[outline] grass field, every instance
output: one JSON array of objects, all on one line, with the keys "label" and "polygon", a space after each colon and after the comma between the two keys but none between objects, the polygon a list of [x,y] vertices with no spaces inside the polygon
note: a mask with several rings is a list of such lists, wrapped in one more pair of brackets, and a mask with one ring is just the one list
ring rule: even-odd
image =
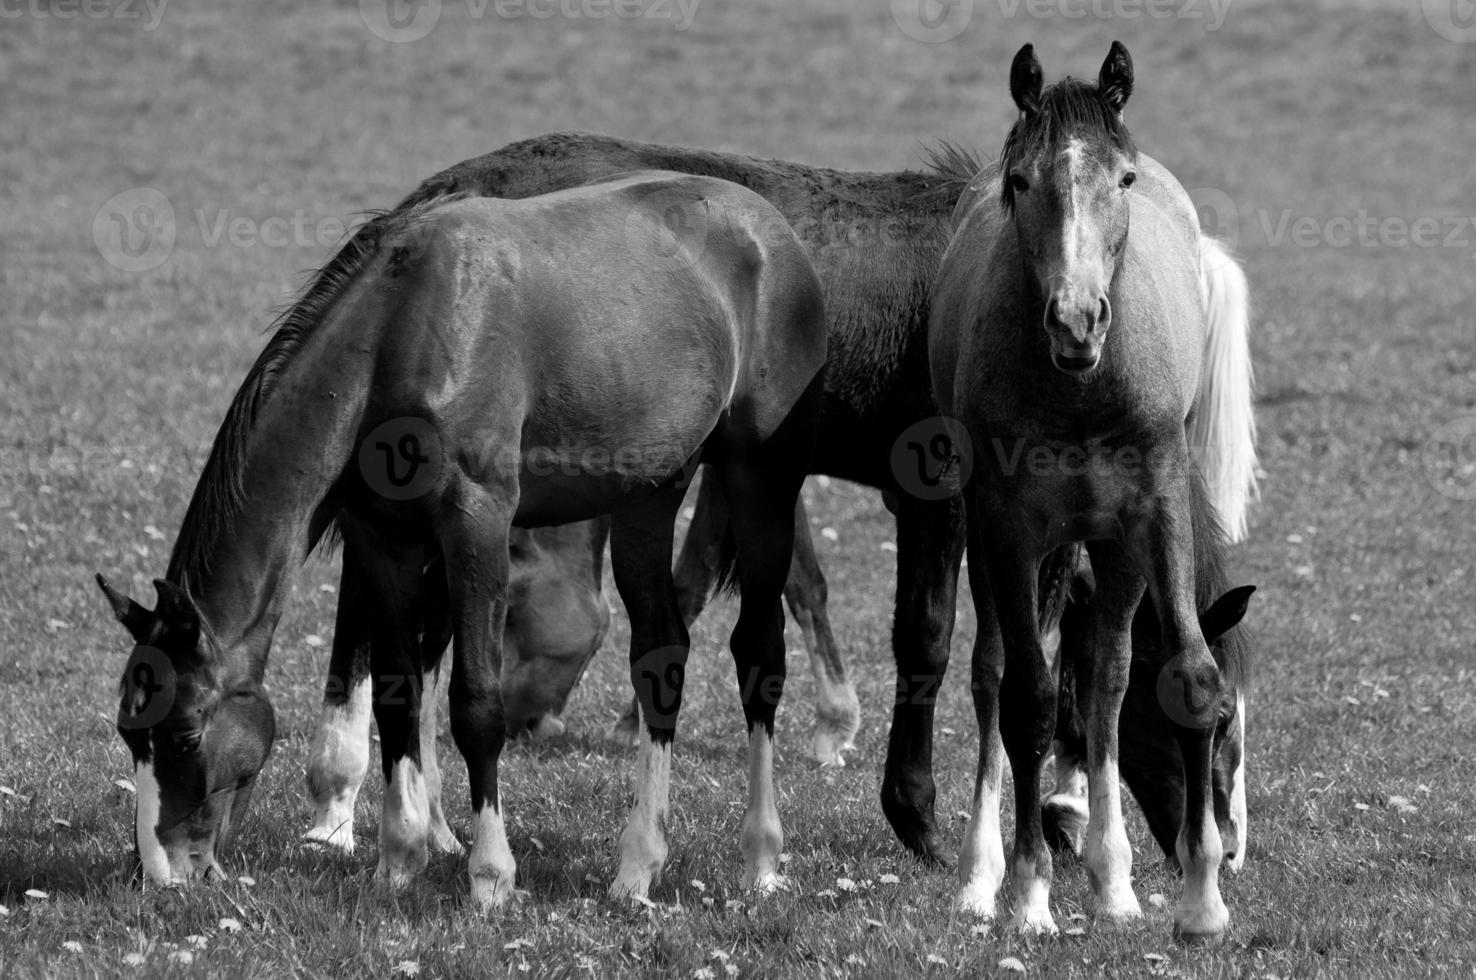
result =
[{"label": "grass field", "polygon": [[[701,0],[683,23],[678,4],[641,0],[642,19],[597,18],[605,5],[444,1],[427,37],[401,41],[427,22],[386,21],[373,2],[78,6],[33,0],[0,6],[0,278],[0,975],[814,976],[993,975],[1012,956],[1032,975],[1470,976],[1476,957],[1476,726],[1476,589],[1476,169],[1476,44],[1459,42],[1461,3],[977,2],[963,31],[943,44],[915,40],[886,3]],[[725,646],[734,608],[719,604],[698,627],[674,782],[670,859],[656,909],[618,907],[603,898],[627,801],[631,755],[604,734],[626,699],[623,656],[603,654],[571,704],[569,735],[549,746],[513,748],[503,770],[523,902],[486,920],[465,908],[464,864],[441,857],[408,893],[388,897],[372,884],[379,780],[360,797],[360,853],[344,860],[298,846],[310,812],[302,776],[327,657],[336,570],[321,558],[306,566],[267,678],[279,711],[279,743],[227,867],[252,880],[146,893],[126,881],[132,810],[129,758],[111,723],[126,644],[90,579],[98,569],[150,597],[215,428],[272,315],[362,210],[390,206],[424,177],[456,161],[542,131],[576,128],[872,170],[919,166],[921,144],[944,137],[995,152],[1009,122],[1007,59],[1034,40],[1048,74],[1094,74],[1114,36],[1133,51],[1139,81],[1127,114],[1140,146],[1173,168],[1243,258],[1253,287],[1264,481],[1235,578],[1261,586],[1251,610],[1261,658],[1251,705],[1251,849],[1244,873],[1223,883],[1233,929],[1218,949],[1178,949],[1150,895],[1177,893],[1136,814],[1129,816],[1147,922],[1125,933],[1099,934],[1084,920],[1087,876],[1076,862],[1058,862],[1053,909],[1070,934],[1045,942],[977,928],[950,913],[951,876],[915,866],[893,840],[876,803],[890,691],[891,523],[874,494],[837,482],[808,488],[831,587],[834,620],[866,711],[858,759],[842,772],[808,766],[808,672],[793,662],[777,767],[794,892],[759,901],[737,891],[743,724]],[[940,715],[940,816],[960,834],[976,744],[965,682],[973,616],[965,602]],[[137,253],[113,222],[143,215],[174,236]],[[444,738],[452,826],[468,826],[464,771]]]}]

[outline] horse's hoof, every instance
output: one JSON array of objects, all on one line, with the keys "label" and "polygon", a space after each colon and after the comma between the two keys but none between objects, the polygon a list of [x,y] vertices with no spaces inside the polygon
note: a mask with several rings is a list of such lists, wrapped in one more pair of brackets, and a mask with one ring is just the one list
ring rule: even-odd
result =
[{"label": "horse's hoof", "polygon": [[470,873],[470,897],[472,903],[479,912],[487,913],[504,906],[514,897],[514,874],[503,873],[489,868],[484,870]]},{"label": "horse's hoof", "polygon": [[649,903],[649,890],[655,882],[654,876],[623,873],[618,875],[608,888],[608,897],[613,901],[644,905]]},{"label": "horse's hoof", "polygon": [[1021,935],[1046,937],[1059,935],[1059,931],[1048,909],[1033,909],[1016,915],[1012,922],[1012,928]]},{"label": "horse's hoof", "polygon": [[757,876],[749,888],[760,896],[769,896],[781,891],[789,892],[792,888],[791,880],[776,872],[767,872]]},{"label": "horse's hoof", "polygon": [[382,860],[375,871],[374,880],[377,886],[391,894],[396,894],[404,891],[414,882],[417,872],[402,867],[396,868],[391,868]]},{"label": "horse's hoof", "polygon": [[960,890],[954,899],[954,908],[961,915],[971,916],[984,922],[992,922],[996,916],[996,894],[985,889],[964,887]]},{"label": "horse's hoof", "polygon": [[1121,908],[1108,911],[1094,910],[1092,924],[1095,930],[1108,933],[1129,931],[1141,923],[1144,917],[1140,909],[1134,908],[1130,910]]},{"label": "horse's hoof", "polygon": [[812,756],[821,768],[844,768],[846,764],[845,753],[857,751],[853,742],[830,734],[817,733],[813,739],[811,749]]},{"label": "horse's hoof", "polygon": [[1229,914],[1222,901],[1213,905],[1180,906],[1175,912],[1173,933],[1176,940],[1189,945],[1207,945],[1217,943],[1223,939],[1229,924]]},{"label": "horse's hoof", "polygon": [[355,841],[351,825],[341,824],[333,827],[315,826],[303,833],[301,840],[308,845],[336,850],[345,855],[353,855],[355,848]]}]

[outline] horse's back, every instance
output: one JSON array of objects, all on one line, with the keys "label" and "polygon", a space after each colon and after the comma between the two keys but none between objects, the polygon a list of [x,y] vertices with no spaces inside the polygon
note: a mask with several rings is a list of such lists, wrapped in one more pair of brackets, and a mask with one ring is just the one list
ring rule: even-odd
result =
[{"label": "horse's back", "polygon": [[641,172],[526,199],[458,198],[435,205],[388,250],[406,258],[388,261],[386,278],[399,284],[405,329],[388,342],[401,386],[457,408],[453,422],[468,431],[495,419],[504,442],[516,433],[527,461],[521,479],[528,511],[519,522],[542,523],[590,516],[627,489],[676,472],[729,412],[773,429],[820,369],[826,349],[819,282],[788,224],[763,197],[713,177]]}]

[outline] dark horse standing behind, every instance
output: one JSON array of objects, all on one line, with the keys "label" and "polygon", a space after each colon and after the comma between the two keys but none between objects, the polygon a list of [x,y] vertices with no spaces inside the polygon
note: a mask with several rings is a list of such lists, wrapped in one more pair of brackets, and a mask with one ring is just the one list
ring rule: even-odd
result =
[{"label": "dark horse standing behind", "polygon": [[1011,765],[1017,807],[1011,874],[1016,926],[1029,931],[1055,931],[1047,900],[1052,871],[1039,808],[1040,770],[1056,728],[1056,691],[1043,654],[1038,614],[1042,562],[1085,541],[1096,582],[1078,688],[1085,718],[1090,814],[1084,850],[1099,919],[1112,922],[1142,915],[1130,883],[1132,854],[1122,821],[1118,784],[1118,722],[1132,662],[1131,623],[1146,586],[1161,630],[1153,677],[1182,758],[1184,798],[1176,851],[1185,878],[1174,918],[1176,934],[1191,938],[1217,938],[1229,923],[1217,882],[1223,852],[1212,795],[1213,742],[1226,692],[1200,622],[1196,569],[1196,512],[1210,507],[1185,429],[1199,393],[1207,332],[1199,225],[1192,201],[1170,173],[1138,152],[1121,117],[1134,83],[1127,49],[1114,42],[1095,84],[1069,78],[1043,91],[1041,67],[1027,44],[1011,66],[1010,89],[1019,112],[1000,157],[962,201],[934,294],[929,334],[933,381],[940,403],[964,423],[974,450],[974,479],[965,489],[971,590],[980,626],[974,652],[973,691],[981,741],[973,814],[961,862],[960,906],[989,918],[1007,869],[1000,837],[1001,739]]},{"label": "dark horse standing behind", "polygon": [[[420,629],[433,616],[425,569],[441,560],[454,645],[450,687],[452,733],[468,767],[475,824],[469,866],[472,901],[485,908],[508,900],[515,880],[496,777],[508,722],[521,708],[503,697],[501,675],[511,528],[581,521],[610,512],[614,578],[631,621],[631,674],[648,731],[612,894],[644,896],[664,862],[670,767],[688,641],[670,573],[675,516],[700,453],[733,508],[742,607],[731,640],[749,732],[750,799],[740,829],[746,886],[778,885],[782,838],[772,778],[772,725],[784,678],[782,590],[790,562],[794,510],[817,426],[826,344],[821,289],[804,250],[773,206],[738,186],[705,177],[644,173],[521,202],[448,196],[374,220],[318,277],[284,320],[233,400],[189,507],[153,612],[99,582],[137,646],[126,673],[117,722],[136,764],[136,842],[147,878],[166,884],[213,870],[217,841],[238,819],[273,741],[274,715],[262,684],[273,631],[299,564],[332,524],[343,537],[343,601],[367,614],[362,622],[340,621],[337,642],[369,649],[385,779],[378,876],[395,886],[424,868],[432,831],[417,716],[425,671]],[[386,472],[384,446],[408,468]],[[667,225],[673,212],[683,217],[681,235]]]}]

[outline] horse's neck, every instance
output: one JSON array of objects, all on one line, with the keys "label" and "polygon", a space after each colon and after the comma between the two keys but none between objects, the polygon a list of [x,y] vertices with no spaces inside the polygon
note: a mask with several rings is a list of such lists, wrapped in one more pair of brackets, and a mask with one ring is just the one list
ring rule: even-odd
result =
[{"label": "horse's neck", "polygon": [[233,470],[239,485],[238,506],[197,508],[201,494],[220,493],[219,476],[203,476],[186,523],[200,515],[204,527],[184,527],[170,571],[186,583],[225,653],[228,671],[261,678],[282,604],[292,587],[298,568],[331,521],[336,504],[328,499],[351,458],[371,374],[374,324],[366,317],[354,326],[355,344],[335,342],[332,335],[347,318],[329,314],[291,357],[256,410]]}]

